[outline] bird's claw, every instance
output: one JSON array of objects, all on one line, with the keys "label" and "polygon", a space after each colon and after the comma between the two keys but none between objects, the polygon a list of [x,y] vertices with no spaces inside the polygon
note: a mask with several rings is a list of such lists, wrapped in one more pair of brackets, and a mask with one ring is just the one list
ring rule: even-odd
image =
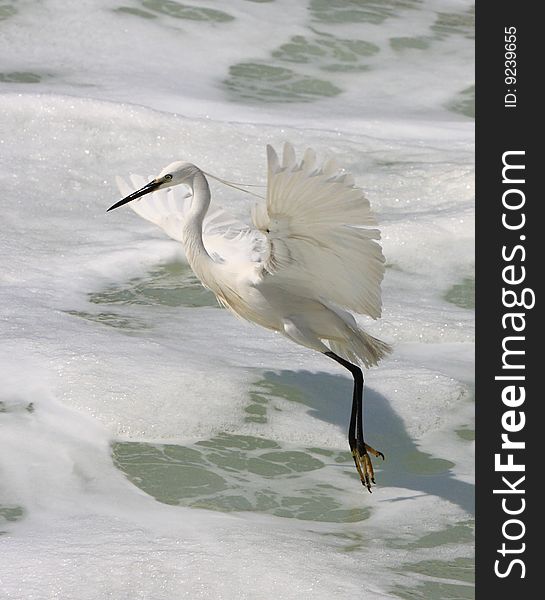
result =
[{"label": "bird's claw", "polygon": [[384,461],[384,455],[367,444],[359,445],[351,451],[354,459],[355,465],[361,480],[363,486],[366,487],[369,492],[372,493],[371,484],[375,484],[374,471],[369,453],[376,457],[381,457]]}]

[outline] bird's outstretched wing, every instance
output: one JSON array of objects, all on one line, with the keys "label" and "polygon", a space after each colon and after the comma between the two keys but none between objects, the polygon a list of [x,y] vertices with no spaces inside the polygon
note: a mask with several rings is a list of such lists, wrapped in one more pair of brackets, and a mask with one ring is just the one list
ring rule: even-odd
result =
[{"label": "bird's outstretched wing", "polygon": [[[246,225],[232,217],[224,210],[217,208],[208,212],[203,223],[203,241],[208,252],[219,262],[225,260],[246,262],[259,259],[263,251],[263,238],[255,233]],[[138,215],[163,229],[168,236],[183,243],[182,230],[191,201],[191,194],[182,185],[165,189],[159,189],[128,204]],[[115,178],[121,195],[126,196],[145,185],[149,181],[140,175],[130,175],[132,187],[121,177]]]},{"label": "bird's outstretched wing", "polygon": [[266,202],[255,206],[251,216],[255,227],[266,235],[269,245],[264,262],[263,283],[269,278],[277,285],[311,298],[320,298],[359,313],[378,318],[381,313],[380,285],[384,272],[384,258],[379,244],[380,234],[377,229],[368,227],[376,224],[368,201],[361,190],[355,186],[351,175],[341,171],[332,159],[317,167],[315,153],[309,148],[305,153],[302,161],[298,163],[292,146],[286,142],[281,163],[274,149],[267,145],[268,165],[268,185]]}]

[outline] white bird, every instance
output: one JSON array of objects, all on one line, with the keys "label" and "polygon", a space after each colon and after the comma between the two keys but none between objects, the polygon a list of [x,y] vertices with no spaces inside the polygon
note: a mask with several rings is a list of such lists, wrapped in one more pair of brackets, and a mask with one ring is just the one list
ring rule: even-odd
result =
[{"label": "white bird", "polygon": [[[286,142],[281,165],[274,149],[267,145],[268,177],[266,200],[254,206],[251,217],[253,228],[238,222],[220,211],[208,214],[211,196],[206,174],[194,164],[180,161],[171,163],[157,177],[146,183],[142,177],[131,176],[136,192],[121,178],[116,179],[120,190],[125,197],[107,210],[114,209],[148,194],[152,195],[131,205],[139,215],[163,228],[168,235],[183,243],[189,264],[203,285],[214,293],[221,304],[242,318],[284,335],[296,343],[324,354],[348,369],[354,378],[353,397],[348,439],[356,467],[363,485],[370,491],[375,480],[370,454],[384,458],[383,454],[365,443],[363,433],[363,373],[359,365],[369,367],[377,364],[391,349],[389,345],[365,332],[357,323],[352,312],[378,318],[381,314],[380,286],[384,272],[384,258],[378,240],[380,236],[368,201],[348,173],[341,171],[333,159],[317,167],[315,153],[308,148],[301,163],[297,163],[293,147]],[[190,193],[180,194],[172,187],[184,184]]]}]

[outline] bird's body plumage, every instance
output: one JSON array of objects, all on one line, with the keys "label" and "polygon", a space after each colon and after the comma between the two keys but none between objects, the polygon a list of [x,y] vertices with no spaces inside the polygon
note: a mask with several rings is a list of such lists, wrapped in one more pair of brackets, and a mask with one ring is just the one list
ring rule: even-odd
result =
[{"label": "bird's body plumage", "polygon": [[[374,365],[389,351],[388,345],[363,331],[349,310],[378,319],[381,313],[380,285],[384,271],[384,259],[377,241],[380,236],[368,202],[349,174],[343,173],[332,160],[316,168],[314,153],[308,149],[301,163],[297,163],[292,146],[286,143],[282,164],[272,148],[268,146],[268,181],[266,201],[254,205],[251,216],[253,227],[242,223],[220,210],[208,212],[210,195],[205,175],[199,169],[193,174],[191,195],[184,194],[179,187],[160,189],[130,205],[139,215],[161,227],[167,234],[183,243],[188,263],[202,283],[215,294],[221,304],[242,318],[285,335],[297,343],[321,352],[332,350],[347,360],[360,362],[366,367]],[[119,177],[119,190],[126,195],[133,190]],[[132,184],[138,188],[146,183],[144,178],[132,175]]]},{"label": "bird's body plumage", "polygon": [[[325,354],[349,370],[354,378],[354,391],[348,441],[362,482],[370,490],[374,478],[369,453],[379,457],[383,455],[364,443],[362,419],[363,374],[357,363],[367,367],[375,365],[390,351],[389,345],[365,332],[356,321],[353,312],[377,319],[381,314],[380,286],[384,272],[384,258],[378,241],[380,235],[368,201],[348,173],[342,172],[332,159],[317,167],[314,152],[309,149],[298,164],[292,145],[285,144],[281,163],[273,147],[267,146],[268,176],[266,199],[254,206],[251,215],[252,225],[243,224],[220,210],[209,211],[211,197],[206,174],[192,163],[176,162],[166,167],[158,177],[148,182],[140,176],[130,176],[135,190],[119,177],[117,181],[120,190],[126,197],[108,210],[137,199],[130,205],[139,215],[161,227],[169,236],[183,243],[188,263],[203,285],[214,293],[221,304],[240,317],[286,336],[294,342]],[[184,183],[189,193],[183,193],[178,185]]]}]

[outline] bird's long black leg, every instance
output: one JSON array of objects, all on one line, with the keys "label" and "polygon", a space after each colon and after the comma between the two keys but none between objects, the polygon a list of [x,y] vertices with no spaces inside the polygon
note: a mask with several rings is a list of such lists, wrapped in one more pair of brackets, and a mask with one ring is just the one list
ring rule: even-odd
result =
[{"label": "bird's long black leg", "polygon": [[357,397],[357,387],[354,381],[353,394],[352,404],[351,411],[351,416],[349,425],[348,436],[349,445],[351,450],[354,451],[356,447],[357,439],[356,427],[357,421],[357,410],[358,406]]},{"label": "bird's long black leg", "polygon": [[337,355],[333,352],[329,351],[324,354],[331,358],[343,366],[350,371],[354,379],[353,397],[350,424],[348,434],[348,439],[356,467],[363,485],[371,492],[371,483],[375,483],[373,467],[368,452],[370,452],[375,456],[381,456],[384,460],[384,455],[373,448],[365,444],[363,433],[363,397],[364,379],[362,371],[359,367]]},{"label": "bird's long black leg", "polygon": [[374,471],[368,454],[370,453],[376,457],[381,457],[384,461],[384,454],[381,452],[376,450],[364,442],[363,429],[363,400],[364,384],[363,373],[361,376],[361,388],[358,392],[357,397],[357,417],[356,430],[357,448],[360,455],[364,455],[368,458],[364,459],[369,462],[369,476],[372,483],[375,483],[374,476]]}]

